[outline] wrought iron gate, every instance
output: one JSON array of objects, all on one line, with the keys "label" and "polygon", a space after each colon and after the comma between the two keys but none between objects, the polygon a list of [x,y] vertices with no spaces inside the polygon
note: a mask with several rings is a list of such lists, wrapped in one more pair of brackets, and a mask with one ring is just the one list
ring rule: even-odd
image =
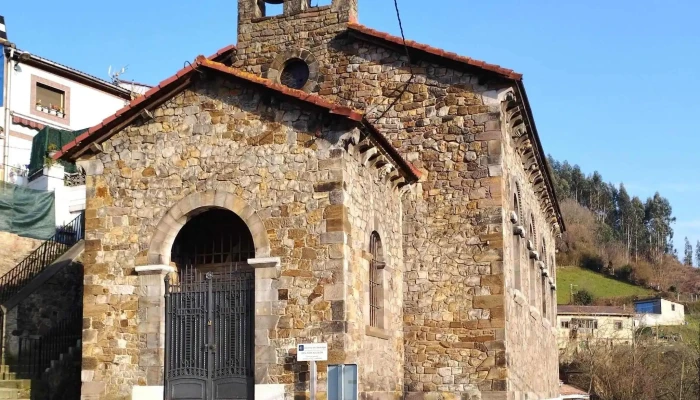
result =
[{"label": "wrought iron gate", "polygon": [[165,400],[214,400],[253,399],[254,377],[254,278],[252,270],[238,268],[236,263],[225,268],[219,267],[207,272],[193,268],[181,270],[177,279],[166,278],[166,297]]}]

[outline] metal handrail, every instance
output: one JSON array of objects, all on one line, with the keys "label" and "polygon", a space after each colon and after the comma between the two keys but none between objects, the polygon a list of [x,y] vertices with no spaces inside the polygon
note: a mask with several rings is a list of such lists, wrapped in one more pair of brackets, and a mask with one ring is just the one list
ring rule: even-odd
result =
[{"label": "metal handrail", "polygon": [[60,322],[49,330],[48,334],[38,337],[21,337],[19,343],[18,364],[13,368],[19,378],[23,379],[40,378],[43,373],[51,366],[51,362],[59,360],[61,355],[67,353],[70,347],[76,346],[82,335],[82,311],[75,311],[66,319]]},{"label": "metal handrail", "polygon": [[8,300],[16,294],[27,284],[43,271],[47,267],[78,242],[84,238],[84,213],[81,213],[79,216],[64,226],[57,228],[56,233],[12,269],[0,278],[0,304],[4,304]]}]

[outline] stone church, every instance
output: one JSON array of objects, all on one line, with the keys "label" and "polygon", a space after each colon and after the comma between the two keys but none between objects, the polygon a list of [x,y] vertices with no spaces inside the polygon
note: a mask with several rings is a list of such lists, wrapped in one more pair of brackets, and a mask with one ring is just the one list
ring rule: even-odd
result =
[{"label": "stone church", "polygon": [[[358,0],[333,0],[331,5],[312,7],[309,0],[238,0],[238,42],[209,57],[200,57],[64,147],[55,157],[77,162],[87,175],[87,191],[82,366],[82,399],[194,399],[304,399],[313,387],[318,399],[546,399],[558,397],[558,365],[555,329],[556,286],[555,237],[565,229],[520,73],[377,31],[358,24]],[[315,364],[297,360],[300,344],[327,343],[327,360]],[[284,3],[282,15],[269,16],[265,5]]]}]

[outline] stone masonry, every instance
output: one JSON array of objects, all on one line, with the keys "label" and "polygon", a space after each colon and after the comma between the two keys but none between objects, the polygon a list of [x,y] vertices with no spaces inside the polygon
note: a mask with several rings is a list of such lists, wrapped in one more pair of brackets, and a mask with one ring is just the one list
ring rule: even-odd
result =
[{"label": "stone masonry", "polygon": [[[306,49],[319,65],[318,85],[311,90],[339,103],[367,110],[370,115],[381,115],[400,93],[402,98],[376,123],[406,158],[426,174],[415,195],[404,198],[404,255],[406,272],[404,280],[405,388],[407,393],[446,392],[470,395],[481,392],[496,392],[483,398],[500,398],[497,393],[526,391],[537,397],[550,397],[556,391],[557,359],[554,338],[544,321],[526,307],[522,318],[505,315],[515,311],[506,293],[505,279],[512,266],[504,265],[504,243],[509,243],[511,227],[507,220],[509,199],[504,183],[517,171],[528,202],[527,206],[536,216],[537,231],[554,247],[552,228],[538,205],[539,201],[524,172],[523,162],[501,130],[502,106],[509,83],[441,65],[424,59],[411,66],[402,48],[381,47],[356,37],[345,22],[355,20],[354,5],[343,11],[338,3],[333,7],[320,8],[301,14],[263,18],[239,13],[239,40],[236,65],[251,72],[265,76],[270,65],[276,64],[275,55]],[[531,347],[540,348],[546,355],[543,369],[542,358],[531,358]],[[540,328],[523,336],[520,329],[530,330],[530,317]],[[520,376],[520,371],[537,371],[537,375]],[[513,351],[506,351],[509,331]],[[537,369],[527,365],[526,360],[539,363]],[[241,9],[250,2],[239,0]],[[506,321],[512,322],[510,331],[506,327]]]},{"label": "stone masonry", "polygon": [[[367,269],[366,247],[371,230],[379,231],[389,245],[385,247],[389,268],[384,276],[392,290],[401,290],[401,194],[373,168],[362,164],[338,145],[337,138],[353,129],[341,120],[322,128],[317,137],[307,134],[318,119],[318,112],[290,101],[267,107],[254,87],[220,79],[197,84],[154,110],[154,120],[129,127],[102,144],[103,153],[80,162],[88,169],[87,224],[86,228],[83,375],[85,398],[128,399],[133,385],[162,385],[163,332],[160,326],[161,271],[140,265],[154,265],[153,256],[168,239],[158,237],[174,213],[214,204],[246,204],[259,221],[248,224],[254,237],[264,236],[257,256],[281,257],[281,269],[256,270],[256,382],[285,384],[288,399],[296,392],[308,392],[308,366],[295,361],[296,343],[316,340],[330,342],[329,363],[349,363],[372,359],[381,373],[366,372],[360,391],[401,394],[401,297],[386,298],[388,329],[375,333],[371,341],[359,341],[365,334],[366,309],[363,294],[367,282],[358,275]],[[325,368],[320,364],[319,388],[324,388]],[[158,257],[167,266],[163,250]],[[383,352],[387,357],[377,358],[377,352]]]},{"label": "stone masonry", "polygon": [[[203,207],[224,207],[243,217],[254,238],[257,260],[256,274],[255,383],[261,385],[283,385],[285,399],[308,397],[308,364],[295,361],[296,344],[312,341],[329,342],[329,361],[319,363],[319,398],[326,398],[326,365],[340,363],[359,364],[358,388],[361,399],[423,399],[508,400],[553,398],[558,391],[556,339],[552,329],[556,299],[554,241],[563,228],[520,77],[411,42],[408,54],[400,41],[357,24],[357,0],[334,0],[330,6],[312,7],[304,0],[285,0],[285,14],[267,18],[257,0],[239,0],[238,46],[230,62],[241,78],[253,76],[264,88],[210,71],[198,70],[197,78],[150,109],[153,118],[142,116],[96,139],[101,143],[79,157],[88,174],[84,315],[83,398],[128,399],[133,385],[162,385],[163,334],[160,278],[171,269],[169,247],[191,213]],[[322,99],[363,111],[365,118],[420,175],[420,182],[396,185],[405,180],[360,144],[367,134],[350,121],[274,92],[289,60],[307,62],[309,78],[301,88],[313,102]],[[375,231],[382,242],[382,313],[378,327],[369,324],[369,241]]]}]

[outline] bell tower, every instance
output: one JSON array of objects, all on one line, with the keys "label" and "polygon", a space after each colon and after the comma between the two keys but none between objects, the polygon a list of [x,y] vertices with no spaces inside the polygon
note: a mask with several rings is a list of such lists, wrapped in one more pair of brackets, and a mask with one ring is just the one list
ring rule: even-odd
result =
[{"label": "bell tower", "polygon": [[[322,5],[312,6],[312,0],[238,0],[238,40],[235,66],[282,84],[311,93],[318,91],[318,82],[322,82],[323,66],[329,67],[333,61],[331,55],[334,51],[334,43],[347,28],[347,23],[357,21],[358,0],[343,0],[321,1]],[[278,12],[272,16],[274,10]],[[282,5],[281,14],[279,6]]]},{"label": "bell tower", "polygon": [[[302,12],[315,9],[316,7],[311,6],[311,0],[239,0],[239,23],[272,16],[267,12],[270,5],[283,5],[283,16],[290,16]],[[357,16],[357,0],[332,0],[331,8],[336,12],[343,14],[345,21],[356,20]],[[322,8],[325,6],[321,6],[317,8]]]}]

